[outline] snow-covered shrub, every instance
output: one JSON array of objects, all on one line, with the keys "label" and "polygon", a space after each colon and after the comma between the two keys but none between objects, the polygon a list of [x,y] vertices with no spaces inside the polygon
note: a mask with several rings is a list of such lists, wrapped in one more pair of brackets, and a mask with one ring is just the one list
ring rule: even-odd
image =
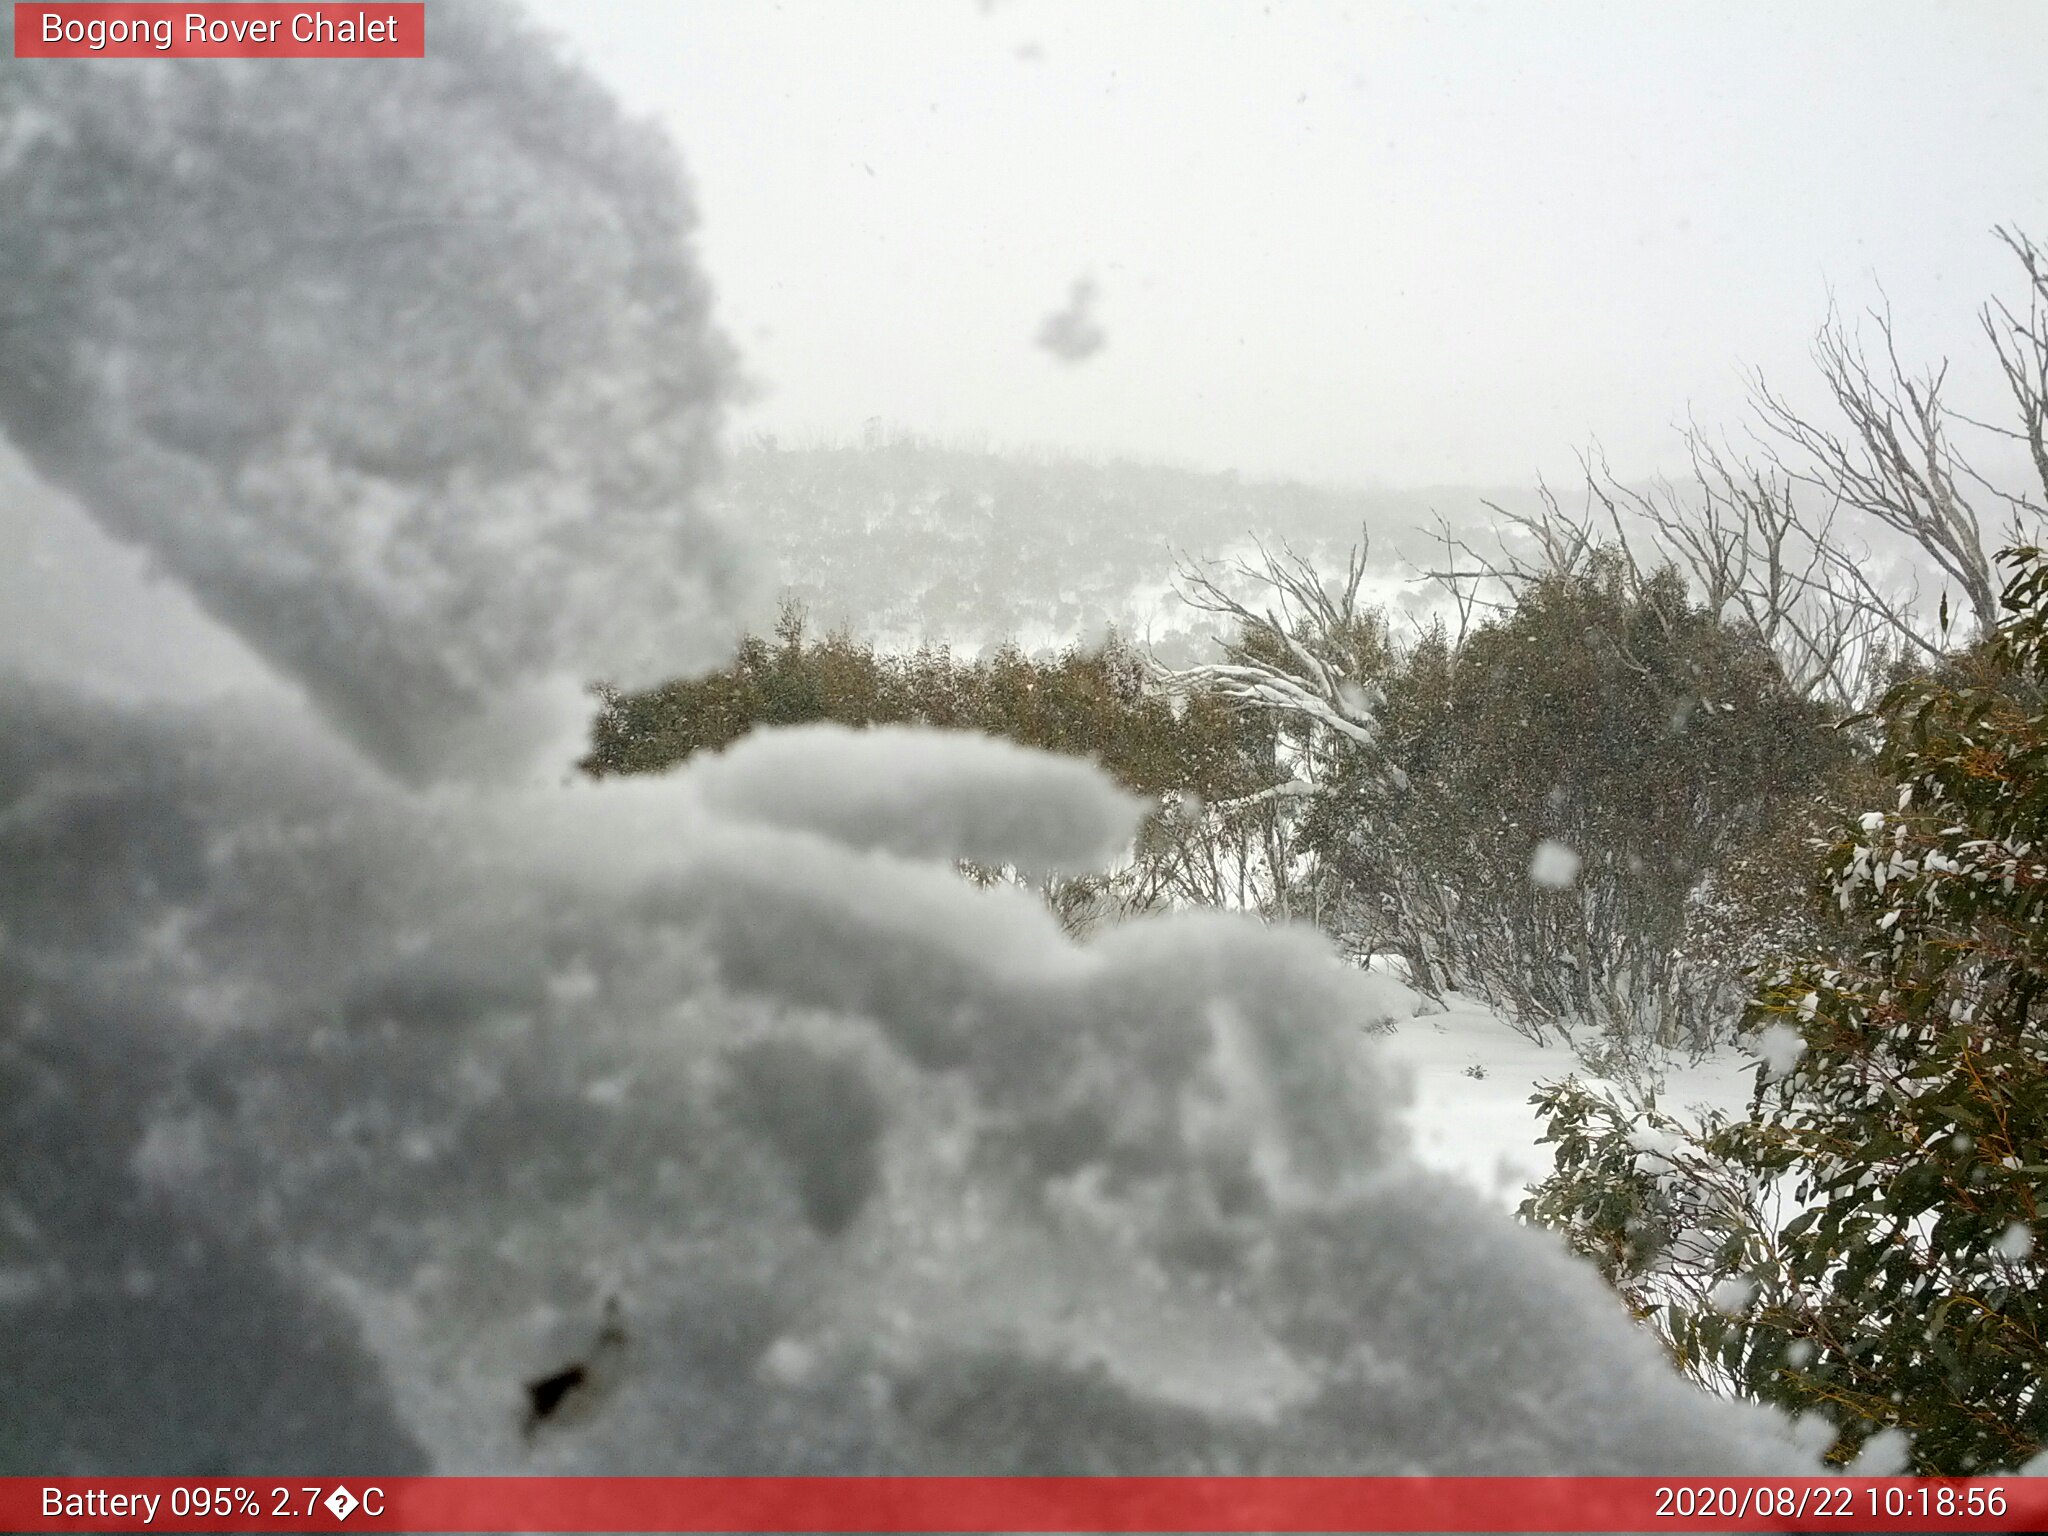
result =
[{"label": "snow-covered shrub", "polygon": [[[1152,806],[1132,857],[1108,872],[1100,861],[1041,882],[1041,891],[1072,932],[1085,932],[1106,915],[1180,905],[1241,906],[1260,859],[1244,850],[1266,830],[1261,806],[1243,804],[1273,779],[1271,729],[1238,716],[1223,699],[1203,695],[1179,706],[1153,683],[1142,654],[1113,634],[1097,647],[1073,645],[1053,656],[1028,657],[1012,644],[969,658],[935,647],[894,654],[843,633],[811,634],[800,609],[788,606],[772,639],[747,635],[726,667],[635,692],[606,689],[584,768],[595,775],[661,772],[764,727],[826,721],[866,728],[922,725],[984,733],[1019,744],[1091,759]],[[970,855],[966,873],[986,885],[1005,874],[988,860]]]},{"label": "snow-covered shrub", "polygon": [[1689,1134],[1651,1115],[1632,1116],[1569,1085],[1544,1099],[1560,1165],[1524,1212],[1561,1230],[1643,1308],[1652,1307],[1681,1361],[1759,1400],[1820,1412],[1836,1424],[1838,1460],[1884,1430],[1903,1431],[1917,1471],[1960,1473],[2021,1465],[2048,1442],[2048,1262],[2042,1206],[2048,1195],[2048,1033],[2034,1010],[2048,980],[2048,866],[2036,852],[2048,842],[2048,571],[2038,550],[2011,551],[2006,623],[1983,652],[1886,698],[1881,766],[1896,785],[1886,804],[1849,820],[1829,860],[1830,894],[1852,928],[1845,946],[1776,968],[1751,1014],[1761,1061],[1757,1100],[1747,1119]]},{"label": "snow-covered shrub", "polygon": [[1385,675],[1380,750],[1405,772],[1393,780],[1374,764],[1338,764],[1311,810],[1304,839],[1343,889],[1342,931],[1361,948],[1402,953],[1416,978],[1488,997],[1531,1030],[1586,1025],[1619,1041],[1694,1045],[1730,1031],[1743,999],[1743,966],[1776,916],[1769,901],[1731,904],[1716,944],[1694,922],[1700,897],[1736,857],[1779,845],[1844,758],[1821,712],[1789,689],[1770,650],[1693,604],[1675,571],[1627,581],[1619,557],[1609,550],[1578,571],[1529,582],[1509,609],[1456,642],[1439,633],[1395,658]]},{"label": "snow-covered shrub", "polygon": [[1553,1171],[1531,1189],[1519,1210],[1524,1219],[1559,1232],[1572,1250],[1593,1261],[1636,1318],[1660,1338],[1680,1368],[1715,1389],[1740,1394],[1743,1385],[1717,1350],[1703,1347],[1691,1324],[1716,1312],[1715,1298],[1728,1279],[1768,1272],[1778,1261],[1773,1239],[1783,1216],[1781,1193],[1771,1178],[1717,1154],[1714,1140],[1728,1122],[1712,1111],[1695,1118],[1662,1110],[1653,1091],[1633,1096],[1574,1077],[1540,1086],[1532,1101],[1545,1125],[1539,1140],[1553,1146]]},{"label": "snow-covered shrub", "polygon": [[1092,758],[1133,791],[1157,798],[1181,791],[1218,799],[1260,783],[1249,749],[1257,737],[1234,729],[1229,712],[1215,699],[1179,710],[1149,679],[1144,655],[1115,633],[1094,646],[1070,645],[1055,655],[1029,656],[1011,644],[971,657],[936,647],[893,653],[845,633],[813,633],[801,608],[785,606],[773,636],[745,635],[724,666],[639,691],[606,690],[584,767],[595,775],[658,772],[729,745],[755,729],[827,721],[850,726],[920,725],[981,732],[1025,745]]}]

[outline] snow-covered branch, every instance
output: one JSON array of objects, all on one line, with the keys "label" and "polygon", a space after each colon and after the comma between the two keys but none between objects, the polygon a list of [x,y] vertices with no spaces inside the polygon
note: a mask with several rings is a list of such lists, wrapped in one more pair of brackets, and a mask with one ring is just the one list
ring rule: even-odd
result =
[{"label": "snow-covered branch", "polygon": [[[1226,645],[1226,660],[1157,671],[1163,685],[1180,694],[1204,692],[1277,717],[1299,728],[1305,742],[1307,778],[1312,782],[1317,730],[1371,752],[1381,745],[1377,711],[1385,702],[1378,684],[1363,674],[1366,661],[1385,644],[1378,617],[1361,606],[1359,597],[1369,545],[1363,540],[1349,553],[1341,579],[1326,585],[1311,562],[1283,544],[1277,552],[1258,543],[1259,561],[1207,567],[1184,561],[1179,568],[1181,595],[1191,606],[1234,622],[1237,635]],[[1262,589],[1260,606],[1235,594],[1234,587]]]}]

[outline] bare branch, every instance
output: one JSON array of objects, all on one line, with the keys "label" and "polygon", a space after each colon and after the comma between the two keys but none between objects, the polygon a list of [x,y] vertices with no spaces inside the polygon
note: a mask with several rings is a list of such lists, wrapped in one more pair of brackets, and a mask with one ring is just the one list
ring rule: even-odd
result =
[{"label": "bare branch", "polygon": [[1863,346],[1832,313],[1815,341],[1814,356],[1833,402],[1848,427],[1844,436],[1808,418],[1757,376],[1751,402],[1768,437],[1766,451],[1776,471],[1908,538],[1964,597],[1979,633],[1988,633],[1997,624],[1999,585],[1979,520],[1958,480],[1965,472],[1949,443],[1947,414],[1940,400],[1947,364],[1916,378],[1900,363],[1890,311],[1882,307],[1869,311],[1880,340],[1881,366],[1874,366]]},{"label": "bare branch", "polygon": [[[2019,435],[2028,445],[2044,499],[2048,503],[2048,260],[2031,239],[2016,230],[2000,226],[1994,232],[2021,263],[2029,281],[2024,318],[2001,301],[1994,301],[1981,312],[1982,324],[1997,357],[2021,420]],[[2028,506],[2039,516],[2042,506],[2028,502]]]},{"label": "bare branch", "polygon": [[[1364,539],[1350,551],[1341,579],[1326,587],[1311,563],[1283,543],[1277,552],[1257,540],[1258,564],[1240,559],[1221,571],[1182,560],[1177,569],[1182,598],[1197,609],[1235,621],[1236,635],[1225,644],[1227,661],[1157,671],[1161,683],[1177,692],[1205,691],[1247,707],[1285,717],[1308,729],[1307,750],[1314,756],[1313,732],[1319,727],[1365,749],[1376,748],[1379,736],[1376,708],[1384,701],[1376,682],[1356,675],[1358,638],[1370,625],[1377,633],[1379,618],[1363,611],[1358,603],[1370,546]],[[1261,607],[1234,594],[1224,578],[1233,572],[1250,591],[1264,590]]]}]

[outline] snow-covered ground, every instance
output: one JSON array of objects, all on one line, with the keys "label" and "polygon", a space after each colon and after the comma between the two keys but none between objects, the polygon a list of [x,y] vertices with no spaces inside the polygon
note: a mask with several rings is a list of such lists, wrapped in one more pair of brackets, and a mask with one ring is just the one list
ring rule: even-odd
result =
[{"label": "snow-covered ground", "polygon": [[[1520,1202],[1527,1186],[1551,1171],[1550,1148],[1537,1142],[1543,1128],[1529,1100],[1537,1085],[1575,1075],[1599,1083],[1564,1041],[1539,1045],[1478,1001],[1453,995],[1446,1011],[1413,1017],[1378,1039],[1388,1055],[1408,1072],[1414,1090],[1407,1116],[1413,1153],[1426,1165],[1458,1176],[1512,1208]],[[1659,1107],[1670,1113],[1689,1113],[1702,1107],[1738,1114],[1749,1100],[1754,1084],[1756,1059],[1738,1050],[1726,1048],[1700,1061],[1672,1060],[1660,1069]]]}]

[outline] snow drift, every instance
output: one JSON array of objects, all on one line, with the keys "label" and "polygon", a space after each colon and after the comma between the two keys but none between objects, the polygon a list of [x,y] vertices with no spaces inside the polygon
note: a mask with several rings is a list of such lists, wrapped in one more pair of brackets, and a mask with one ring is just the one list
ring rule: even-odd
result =
[{"label": "snow drift", "polygon": [[710,805],[741,819],[817,831],[847,845],[918,857],[970,860],[989,867],[1011,865],[1032,873],[1083,873],[1102,868],[1127,850],[1147,806],[1077,759],[1053,758],[992,737],[881,727],[856,733],[828,724],[755,734],[690,771]]},{"label": "snow drift", "polygon": [[596,85],[489,5],[443,2],[427,57],[395,67],[336,68],[322,61],[33,61],[0,66],[0,419],[27,461],[116,536],[141,546],[386,766],[418,780],[491,768],[555,741],[561,699],[599,676],[631,686],[723,654],[745,573],[737,547],[695,503],[732,369],[688,242],[696,219],[672,152],[656,131],[627,122]]},{"label": "snow drift", "polygon": [[[15,689],[0,706],[0,981],[6,999],[5,1224],[0,1227],[0,1370],[15,1384],[0,1442],[10,1469],[519,1468],[655,1471],[1760,1470],[1798,1464],[1778,1419],[1706,1399],[1676,1377],[1587,1268],[1407,1159],[1391,1115],[1400,1099],[1362,1029],[1414,1007],[1403,988],[1338,966],[1313,936],[1212,915],[1134,924],[1081,948],[1020,892],[972,892],[944,864],[707,816],[684,775],[663,783],[421,797],[377,778],[303,722],[121,713]],[[613,1295],[629,1329],[616,1381],[582,1424],[521,1435],[521,1382],[586,1346]],[[1056,805],[1072,765],[1039,759]]]}]

